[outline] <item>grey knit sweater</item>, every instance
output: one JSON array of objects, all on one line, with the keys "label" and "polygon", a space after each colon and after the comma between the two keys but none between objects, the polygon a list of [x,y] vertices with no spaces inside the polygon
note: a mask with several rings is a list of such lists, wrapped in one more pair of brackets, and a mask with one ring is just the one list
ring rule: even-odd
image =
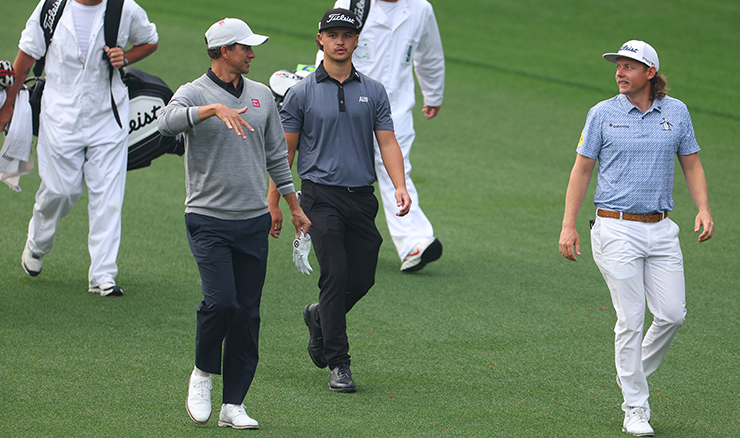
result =
[{"label": "grey knit sweater", "polygon": [[[241,96],[237,98],[213,82],[206,74],[194,81],[180,87],[170,102],[158,116],[158,128],[163,135],[172,136],[185,131],[186,212],[206,215],[222,219],[235,220],[249,219],[269,212],[266,196],[268,186],[267,171],[283,196],[295,191],[287,158],[287,145],[275,102],[271,92],[265,85],[244,78],[244,87]],[[198,116],[198,107],[218,102],[235,109],[249,107],[242,116],[254,129],[254,133],[244,129],[247,138],[243,139],[216,117],[200,120]]]}]

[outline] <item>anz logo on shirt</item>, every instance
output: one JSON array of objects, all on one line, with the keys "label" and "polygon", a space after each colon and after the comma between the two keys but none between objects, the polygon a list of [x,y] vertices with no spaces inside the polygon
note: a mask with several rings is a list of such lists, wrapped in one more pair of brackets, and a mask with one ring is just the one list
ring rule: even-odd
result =
[{"label": "anz logo on shirt", "polygon": [[364,103],[370,102],[367,96],[360,96],[359,98],[359,102]]}]

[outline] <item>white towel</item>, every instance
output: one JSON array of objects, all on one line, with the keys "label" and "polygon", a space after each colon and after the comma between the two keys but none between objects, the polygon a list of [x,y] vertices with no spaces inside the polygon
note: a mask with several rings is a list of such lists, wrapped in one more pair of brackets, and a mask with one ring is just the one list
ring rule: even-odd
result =
[{"label": "white towel", "polygon": [[15,103],[14,111],[7,135],[3,139],[0,133],[0,138],[3,142],[0,151],[0,181],[4,182],[13,190],[20,192],[19,177],[29,173],[34,169],[32,154],[33,135],[32,130],[32,114],[29,99],[29,91],[23,87],[18,93]]}]

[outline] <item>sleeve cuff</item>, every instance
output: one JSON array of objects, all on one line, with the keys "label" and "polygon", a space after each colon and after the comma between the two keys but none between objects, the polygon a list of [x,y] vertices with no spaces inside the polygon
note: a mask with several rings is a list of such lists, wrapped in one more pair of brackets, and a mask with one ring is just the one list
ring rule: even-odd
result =
[{"label": "sleeve cuff", "polygon": [[279,186],[278,185],[277,189],[282,197],[286,196],[288,194],[293,193],[295,192],[295,188],[293,183],[291,181],[290,183]]}]

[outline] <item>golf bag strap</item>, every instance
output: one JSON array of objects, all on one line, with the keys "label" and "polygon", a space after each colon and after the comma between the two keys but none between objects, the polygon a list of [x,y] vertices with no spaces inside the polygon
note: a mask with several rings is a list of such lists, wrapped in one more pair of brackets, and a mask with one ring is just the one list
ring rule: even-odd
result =
[{"label": "golf bag strap", "polygon": [[[107,3],[104,21],[104,30],[105,42],[108,47],[112,48],[117,46],[117,39],[124,0],[108,0]],[[117,69],[112,66],[109,61],[109,77],[111,85],[110,90],[111,107],[117,123],[122,128],[122,124],[112,91],[113,87],[113,76]],[[107,56],[104,52],[103,56],[107,58]]]},{"label": "golf bag strap", "polygon": [[349,8],[356,16],[360,23],[360,31],[364,25],[370,12],[371,0],[351,0]]},{"label": "golf bag strap", "polygon": [[34,76],[39,77],[42,75],[45,65],[45,57],[52,39],[53,35],[66,5],[67,0],[46,0],[40,14],[40,24],[44,33],[44,37],[46,46],[46,50],[43,56],[38,60],[36,62],[33,69]]}]

